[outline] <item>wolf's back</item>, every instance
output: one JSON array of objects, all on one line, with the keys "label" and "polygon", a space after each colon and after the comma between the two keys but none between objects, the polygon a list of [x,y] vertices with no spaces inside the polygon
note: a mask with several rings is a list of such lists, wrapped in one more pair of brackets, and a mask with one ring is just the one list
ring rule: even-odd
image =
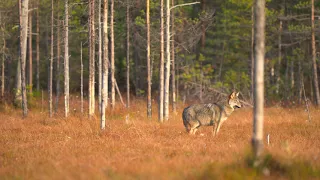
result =
[{"label": "wolf's back", "polygon": [[191,120],[192,121],[197,121],[202,125],[212,125],[214,122],[215,117],[217,113],[216,111],[219,111],[220,109],[218,105],[214,104],[195,104],[197,105],[192,105],[184,109],[183,114],[183,118],[184,124],[185,126],[189,124]]}]

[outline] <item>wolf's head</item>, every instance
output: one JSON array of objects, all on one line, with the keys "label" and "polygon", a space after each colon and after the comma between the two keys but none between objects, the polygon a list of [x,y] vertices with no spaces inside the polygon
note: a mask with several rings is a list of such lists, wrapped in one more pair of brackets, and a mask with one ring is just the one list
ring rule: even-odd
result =
[{"label": "wolf's head", "polygon": [[241,106],[241,104],[239,98],[238,99],[239,91],[238,93],[234,92],[233,92],[229,95],[228,104],[233,108],[240,108]]}]

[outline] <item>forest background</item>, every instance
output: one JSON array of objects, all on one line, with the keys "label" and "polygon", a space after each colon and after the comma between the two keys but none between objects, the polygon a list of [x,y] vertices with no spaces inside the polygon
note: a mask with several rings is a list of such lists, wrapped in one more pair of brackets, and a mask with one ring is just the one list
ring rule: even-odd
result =
[{"label": "forest background", "polygon": [[[177,100],[197,100],[203,102],[207,102],[218,99],[221,93],[228,93],[234,90],[240,90],[242,98],[248,102],[252,102],[252,55],[253,39],[252,0],[206,1],[202,0],[200,4],[178,7],[171,10],[174,17],[174,21],[171,35],[174,45],[171,49],[175,75],[176,94]],[[311,15],[310,1],[304,1],[268,0],[266,6],[266,51],[265,74],[265,88],[266,103],[291,102],[288,104],[301,104],[304,99],[316,103],[318,89],[316,89],[313,72],[311,26],[310,13]],[[114,9],[114,30],[115,78],[121,92],[126,92],[126,26],[126,9],[128,5],[130,9],[129,27],[130,31],[130,78],[131,94],[137,97],[144,97],[147,92],[147,64],[146,13],[146,4],[140,0],[134,1],[116,1]],[[47,89],[49,76],[48,71],[50,55],[50,31],[51,1],[45,0],[38,1],[30,0],[32,31],[33,35],[32,42],[32,56],[27,55],[27,85],[34,87],[33,96],[40,96],[41,89]],[[88,5],[87,1],[73,0],[69,2],[70,15],[69,20],[70,86],[71,93],[80,93],[80,47],[83,42],[84,84],[85,97],[88,93],[89,72],[88,43]],[[9,94],[13,92],[15,88],[16,71],[19,54],[19,22],[18,3],[14,1],[2,1],[0,5],[1,9],[1,46],[2,62],[4,66],[4,91]],[[152,97],[157,100],[159,93],[160,41],[160,1],[150,1],[151,65]],[[54,1],[54,38],[60,31],[60,36],[54,39],[53,84],[54,94],[58,90],[57,86],[63,87],[63,47],[64,39],[63,28],[64,6],[63,2]],[[39,79],[36,78],[36,56],[39,52]],[[315,31],[317,36],[319,31],[317,15],[315,15]],[[175,4],[189,3],[193,1],[175,0]],[[38,34],[40,47],[38,51],[35,47]],[[320,5],[316,1],[315,8],[315,14],[317,14]],[[39,19],[39,35],[35,30]],[[29,82],[30,70],[33,82]],[[34,65],[30,68],[30,57]],[[318,45],[318,41],[316,36],[316,48]],[[57,56],[58,48],[60,52]],[[98,65],[96,60],[96,69]]]}]

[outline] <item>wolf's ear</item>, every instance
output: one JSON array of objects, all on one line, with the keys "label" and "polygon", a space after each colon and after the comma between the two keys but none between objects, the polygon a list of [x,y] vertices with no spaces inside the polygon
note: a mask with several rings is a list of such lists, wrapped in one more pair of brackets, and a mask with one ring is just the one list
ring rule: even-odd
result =
[{"label": "wolf's ear", "polygon": [[232,99],[236,97],[237,96],[235,92],[233,92],[229,95],[229,99]]},{"label": "wolf's ear", "polygon": [[239,92],[235,94],[237,95],[236,96],[238,97],[239,96]]}]

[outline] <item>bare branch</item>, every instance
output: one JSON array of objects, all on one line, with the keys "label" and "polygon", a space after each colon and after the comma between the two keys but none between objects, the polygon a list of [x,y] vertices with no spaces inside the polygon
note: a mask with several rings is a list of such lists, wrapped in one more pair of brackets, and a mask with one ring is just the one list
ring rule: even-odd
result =
[{"label": "bare branch", "polygon": [[29,12],[39,9],[37,8],[31,8],[33,9],[29,9],[28,12]]},{"label": "bare branch", "polygon": [[170,11],[175,8],[178,7],[191,5],[195,4],[199,4],[201,2],[191,2],[193,3],[188,3],[180,4],[173,6],[170,8]]}]

